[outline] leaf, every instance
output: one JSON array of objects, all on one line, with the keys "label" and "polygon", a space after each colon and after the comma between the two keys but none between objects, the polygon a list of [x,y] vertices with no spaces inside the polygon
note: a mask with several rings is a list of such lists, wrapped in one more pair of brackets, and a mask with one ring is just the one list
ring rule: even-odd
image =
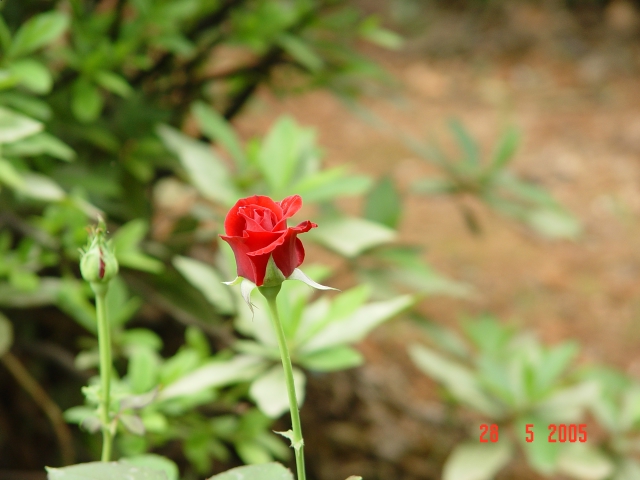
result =
[{"label": "leaf", "polygon": [[217,361],[211,362],[201,367],[172,383],[163,389],[160,393],[159,400],[164,400],[175,397],[181,396],[190,395],[209,388],[225,386],[231,384],[250,380],[260,373],[264,370],[264,361],[258,357],[239,355],[230,360],[226,361]]},{"label": "leaf", "polygon": [[[250,386],[249,393],[250,397],[254,400],[261,411],[266,415],[272,418],[277,418],[289,409],[289,402],[284,372],[281,365],[276,365],[255,379]],[[298,405],[301,406],[304,400],[305,392],[306,376],[299,370],[295,368],[293,370],[294,381]]]},{"label": "leaf", "polygon": [[26,55],[46,45],[54,40],[62,34],[67,28],[69,24],[69,19],[67,15],[57,11],[51,11],[34,16],[22,25],[15,35],[7,53],[11,57],[17,57]]},{"label": "leaf", "polygon": [[238,165],[242,166],[246,164],[247,160],[239,139],[232,127],[222,115],[208,105],[201,101],[197,101],[192,105],[191,110],[197,120],[201,130],[209,139],[215,142],[219,142],[232,156]]},{"label": "leaf", "polygon": [[306,202],[320,202],[329,200],[343,196],[352,196],[359,195],[367,191],[372,186],[372,181],[369,177],[357,175],[349,174],[346,168],[342,166],[320,171],[316,173],[307,175],[303,177],[288,190],[292,194],[298,194],[302,196]]},{"label": "leaf", "polygon": [[458,401],[471,407],[491,417],[499,417],[501,413],[496,404],[483,392],[477,379],[467,367],[448,359],[421,345],[414,344],[409,347],[409,355],[418,368],[431,377],[444,385],[447,389]]},{"label": "leaf", "polygon": [[165,457],[155,454],[150,453],[122,458],[121,457],[120,462],[121,463],[132,465],[139,467],[149,468],[155,470],[163,471],[165,474],[168,480],[179,480],[179,470],[176,464],[171,460]]},{"label": "leaf", "polygon": [[126,429],[131,433],[135,435],[142,436],[145,434],[145,428],[143,423],[141,419],[136,415],[122,414],[118,417]]},{"label": "leaf", "polygon": [[520,139],[519,131],[515,128],[509,128],[503,134],[492,157],[492,161],[490,167],[490,171],[494,172],[501,169],[512,160],[519,143]]},{"label": "leaf", "polygon": [[536,405],[536,412],[542,417],[551,422],[562,423],[579,422],[583,417],[585,408],[594,400],[599,396],[599,387],[596,382],[590,381],[573,386],[561,389],[555,392],[544,401]]},{"label": "leaf", "polygon": [[482,444],[467,442],[457,445],[445,463],[443,470],[443,480],[488,480],[493,478],[512,458],[512,445],[504,439],[496,443]]},{"label": "leaf", "polygon": [[364,363],[364,358],[361,353],[351,347],[343,346],[329,348],[324,350],[316,351],[306,355],[303,355],[296,359],[299,364],[310,370],[324,372],[342,370],[359,366]]},{"label": "leaf", "polygon": [[335,219],[327,220],[324,222],[320,222],[320,228],[310,231],[307,235],[315,241],[332,250],[346,257],[355,257],[367,250],[374,247],[392,242],[396,237],[395,231],[381,225],[364,219],[352,217],[342,217]]},{"label": "leaf", "polygon": [[207,480],[295,480],[291,472],[279,463],[266,463],[264,464],[243,466],[235,468],[214,476]]},{"label": "leaf", "polygon": [[610,458],[603,453],[598,449],[589,445],[576,443],[578,444],[568,444],[561,454],[558,463],[558,470],[567,475],[580,480],[602,480],[608,477],[613,473],[614,465]]},{"label": "leaf", "polygon": [[24,180],[22,176],[8,160],[0,158],[0,181],[5,184],[14,189],[18,190],[24,188]]},{"label": "leaf", "polygon": [[535,369],[535,386],[537,391],[541,393],[552,387],[553,383],[563,374],[571,362],[576,356],[579,350],[579,345],[575,342],[565,342],[563,344],[550,348],[545,352],[544,357],[540,364]]},{"label": "leaf", "polygon": [[224,286],[221,278],[216,270],[212,267],[202,262],[183,256],[175,256],[172,263],[177,270],[195,287],[199,290],[216,309],[220,313],[225,315],[235,313],[235,306],[233,300],[227,287]]},{"label": "leaf", "polygon": [[291,181],[300,157],[300,148],[305,136],[309,135],[307,131],[299,127],[291,117],[285,116],[279,118],[263,140],[258,156],[258,165],[274,197]]},{"label": "leaf", "polygon": [[131,350],[129,357],[129,361],[127,378],[133,392],[139,394],[147,392],[157,384],[158,367],[159,361],[156,353],[150,348],[139,346],[134,346]]},{"label": "leaf", "polygon": [[402,203],[400,195],[394,184],[393,180],[388,176],[381,179],[378,183],[367,195],[364,210],[364,217],[369,220],[373,221],[393,229],[397,228],[402,212]]},{"label": "leaf", "polygon": [[379,16],[371,15],[362,22],[359,27],[359,34],[365,39],[379,46],[392,50],[397,50],[403,45],[404,41],[401,36],[394,32],[380,27],[380,21]]},{"label": "leaf", "polygon": [[0,144],[11,143],[34,134],[42,130],[43,128],[43,124],[30,118],[0,106]]},{"label": "leaf", "polygon": [[66,192],[55,182],[51,178],[47,176],[35,173],[27,173],[23,176],[24,184],[20,191],[24,195],[34,199],[52,202],[61,200],[66,197]]},{"label": "leaf", "polygon": [[41,63],[32,59],[24,59],[11,63],[8,70],[16,77],[23,86],[35,93],[41,94],[45,94],[49,92],[53,84],[53,79],[49,70]]},{"label": "leaf", "polygon": [[133,93],[133,89],[126,79],[110,71],[103,70],[95,73],[95,80],[97,84],[109,91],[118,95],[123,98],[126,98]]},{"label": "leaf", "polygon": [[176,154],[190,179],[192,184],[196,187],[203,196],[211,200],[220,202],[227,206],[232,206],[241,195],[235,187],[232,179],[226,167],[209,146],[188,137],[176,130],[166,125],[161,125],[157,127],[157,132],[169,150]]},{"label": "leaf", "polygon": [[527,223],[539,233],[548,238],[553,239],[575,239],[582,233],[582,227],[580,221],[571,214],[560,209],[541,208],[535,210],[527,216]]},{"label": "leaf", "polygon": [[140,218],[130,221],[119,228],[112,238],[115,253],[119,263],[123,266],[152,273],[160,273],[164,268],[164,264],[160,261],[145,254],[140,249],[139,244],[145,237],[149,228],[147,220]]},{"label": "leaf", "polygon": [[59,278],[53,277],[40,277],[39,288],[34,291],[22,291],[5,282],[0,282],[0,306],[10,308],[32,308],[40,306],[46,306],[54,304],[62,282]]},{"label": "leaf", "polygon": [[40,132],[12,143],[6,144],[2,152],[9,156],[25,156],[48,155],[66,161],[70,161],[74,159],[76,154],[69,146],[57,138],[50,134],[45,132]]},{"label": "leaf", "polygon": [[480,157],[477,143],[475,141],[460,121],[456,119],[449,120],[449,127],[464,154],[464,160],[467,164],[475,166],[480,163]]},{"label": "leaf", "polygon": [[365,305],[346,318],[340,318],[330,323],[324,328],[314,335],[311,339],[301,346],[301,351],[308,352],[323,350],[330,347],[358,342],[364,338],[368,333],[382,323],[389,320],[414,304],[415,298],[410,295],[404,295],[385,301],[370,303]]},{"label": "leaf", "polygon": [[276,41],[282,48],[287,53],[295,60],[311,72],[316,72],[322,69],[324,65],[323,59],[303,40],[301,38],[291,34],[286,33],[282,33],[277,37]]},{"label": "leaf", "polygon": [[[528,464],[537,472],[546,476],[550,475],[556,471],[558,461],[561,450],[560,445],[548,442],[548,436],[547,423],[538,417],[530,416],[519,418],[516,422],[517,436],[520,441],[521,446],[527,457]],[[532,442],[526,442],[526,424],[533,425],[532,429],[534,437]],[[543,431],[536,431],[536,427],[537,427]]]},{"label": "leaf", "polygon": [[297,267],[288,278],[287,276],[287,280],[297,280],[302,282],[315,289],[322,290],[337,290],[335,288],[319,284],[311,279],[299,269]]},{"label": "leaf", "polygon": [[89,80],[85,77],[79,77],[74,83],[72,89],[72,94],[71,109],[74,115],[80,122],[87,123],[94,121],[99,117],[103,107],[104,100],[97,87]]},{"label": "leaf", "polygon": [[2,357],[5,353],[9,351],[13,342],[13,328],[11,323],[4,315],[0,314],[0,357]]},{"label": "leaf", "polygon": [[117,462],[91,462],[60,468],[45,467],[48,474],[48,480],[112,480],[116,479],[139,480],[168,480],[165,472],[142,466],[133,466],[125,463]]}]

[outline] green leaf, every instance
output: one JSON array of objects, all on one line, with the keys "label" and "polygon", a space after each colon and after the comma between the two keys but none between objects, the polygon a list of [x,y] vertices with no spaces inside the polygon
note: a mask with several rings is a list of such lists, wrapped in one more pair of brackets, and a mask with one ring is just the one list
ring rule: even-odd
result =
[{"label": "green leaf", "polygon": [[392,178],[387,176],[381,179],[378,183],[367,195],[364,211],[365,218],[386,226],[393,229],[397,228],[402,212],[402,203],[400,195],[394,184]]},{"label": "green leaf", "polygon": [[48,103],[44,101],[27,94],[23,94],[14,90],[13,89],[10,93],[0,94],[0,99],[2,103],[36,119],[45,121],[50,119],[52,114],[51,108]]},{"label": "green leaf", "polygon": [[520,140],[520,134],[516,128],[510,128],[505,131],[498,144],[495,152],[492,157],[492,161],[490,167],[490,171],[494,172],[501,169],[509,163],[513,158]]},{"label": "green leaf", "polygon": [[362,22],[359,28],[359,34],[365,39],[379,46],[392,50],[397,50],[403,45],[404,41],[400,35],[392,31],[380,27],[380,20],[378,16],[373,15],[370,16]]},{"label": "green leaf", "polygon": [[223,116],[204,102],[198,101],[192,105],[191,110],[197,120],[201,130],[209,139],[215,142],[219,142],[232,156],[236,163],[241,166],[246,165],[247,159],[238,137],[232,127]]},{"label": "green leaf", "polygon": [[0,144],[11,143],[34,134],[42,130],[43,128],[43,124],[30,118],[0,106]]},{"label": "green leaf", "polygon": [[54,181],[49,177],[41,174],[33,173],[27,173],[23,176],[24,184],[20,191],[20,193],[31,198],[51,202],[58,201],[64,199],[66,196],[66,192]]},{"label": "green leaf", "polygon": [[168,480],[179,480],[179,470],[175,462],[165,457],[155,454],[145,454],[123,458],[120,461],[121,463],[162,471],[164,472]]},{"label": "green leaf", "polygon": [[[547,422],[538,417],[528,416],[527,417],[519,418],[516,422],[517,437],[520,442],[521,446],[527,457],[528,464],[538,473],[547,476],[555,472],[561,450],[560,445],[548,442],[548,437]],[[526,441],[527,436],[526,429],[527,424],[532,425],[531,429],[534,435],[532,443]]]},{"label": "green leaf", "polygon": [[263,142],[258,155],[258,165],[270,189],[271,196],[280,198],[284,192],[285,187],[291,183],[297,168],[303,163],[305,159],[313,150],[313,142],[314,134],[312,130],[299,127],[292,117],[285,116],[278,119],[275,125],[271,128]]},{"label": "green leaf", "polygon": [[118,462],[92,462],[60,468],[45,467],[48,474],[48,480],[112,480],[117,479],[138,480],[168,480],[165,472],[142,466],[133,466],[129,464]]},{"label": "green leaf", "polygon": [[480,157],[477,143],[473,139],[460,121],[456,119],[449,120],[449,126],[459,146],[464,154],[464,160],[468,165],[477,166],[480,162]]},{"label": "green leaf", "polygon": [[195,287],[199,290],[216,309],[220,313],[225,315],[235,313],[235,306],[228,287],[224,285],[217,271],[209,265],[191,258],[180,256],[175,256],[172,262],[175,268]]},{"label": "green leaf", "polygon": [[599,396],[599,387],[597,383],[592,381],[587,381],[574,386],[568,387],[558,390],[542,402],[536,405],[536,413],[550,422],[563,423],[578,422],[583,419],[585,408],[589,406]]},{"label": "green leaf", "polygon": [[243,463],[248,464],[264,464],[274,459],[273,458],[266,449],[266,448],[254,440],[241,439],[241,440],[234,443],[236,451]]},{"label": "green leaf", "polygon": [[52,11],[40,14],[34,16],[22,25],[15,35],[7,53],[11,57],[17,57],[26,55],[44,46],[59,37],[67,28],[69,24],[69,19],[67,15],[57,11]]},{"label": "green leaf", "polygon": [[110,71],[103,70],[95,73],[95,79],[96,83],[111,92],[125,98],[133,93],[133,89],[126,79]]},{"label": "green leaf", "polygon": [[328,248],[346,257],[355,257],[367,250],[374,247],[389,243],[395,240],[396,236],[396,232],[389,228],[368,220],[352,217],[342,217],[335,219],[330,219],[320,222],[321,228],[313,230],[308,233],[308,237]]},{"label": "green leaf", "polygon": [[499,418],[501,414],[501,410],[483,391],[477,379],[471,370],[457,362],[448,359],[421,345],[414,344],[409,347],[409,355],[418,368],[437,381],[443,384],[452,395],[460,402],[467,405],[488,416]]},{"label": "green leaf", "polygon": [[166,125],[160,125],[156,130],[168,149],[177,155],[192,183],[205,198],[220,202],[227,206],[233,205],[241,196],[235,187],[232,178],[223,162],[216,156],[210,146],[189,138],[180,132]]},{"label": "green leaf", "polygon": [[565,342],[563,344],[550,348],[544,353],[544,357],[540,364],[535,367],[535,387],[538,392],[542,393],[551,388],[554,383],[565,371],[571,362],[577,355],[579,350],[579,345],[575,342]]},{"label": "green leaf", "polygon": [[159,274],[164,268],[164,264],[160,261],[147,255],[140,249],[139,244],[145,237],[149,228],[147,221],[141,218],[137,218],[120,227],[112,238],[116,256],[120,265],[139,270]]},{"label": "green leaf", "polygon": [[0,357],[2,357],[5,353],[9,351],[13,342],[13,328],[11,322],[2,314],[0,314]]},{"label": "green leaf", "polygon": [[309,370],[322,372],[342,370],[359,366],[364,363],[364,358],[361,353],[351,347],[343,346],[331,348],[313,352],[309,354],[300,356],[297,360],[298,363]]},{"label": "green leaf", "polygon": [[598,449],[589,445],[577,443],[575,444],[567,444],[565,449],[561,453],[558,463],[558,470],[563,473],[573,478],[581,480],[602,480],[608,477],[613,473],[614,467],[612,460]]},{"label": "green leaf", "polygon": [[53,277],[40,277],[38,290],[32,291],[22,291],[5,282],[0,282],[0,306],[10,308],[32,308],[40,306],[46,306],[54,304],[57,295],[61,285],[61,279]]},{"label": "green leaf", "polygon": [[152,389],[157,383],[158,364],[159,362],[157,355],[152,349],[139,346],[134,346],[129,356],[129,361],[127,377],[133,393],[138,394],[146,392]]},{"label": "green leaf", "polygon": [[548,238],[553,239],[576,239],[582,233],[582,227],[580,222],[576,217],[569,213],[560,209],[541,208],[535,210],[527,216],[527,223],[539,233]]},{"label": "green leaf", "polygon": [[345,318],[339,318],[327,324],[323,329],[316,333],[305,343],[301,347],[302,352],[309,352],[323,350],[328,348],[360,341],[372,330],[382,323],[391,319],[414,304],[415,298],[410,295],[403,295],[384,301],[366,304],[350,315]]},{"label": "green leaf", "polygon": [[324,65],[323,59],[303,40],[299,37],[286,33],[281,33],[277,38],[277,42],[285,52],[289,54],[292,58],[312,72],[316,72],[322,69]]},{"label": "green leaf", "polygon": [[53,84],[53,79],[47,67],[35,60],[31,59],[24,59],[12,63],[8,68],[11,72],[19,81],[23,86],[35,93],[41,94],[45,94],[49,92]]},{"label": "green leaf", "polygon": [[[261,411],[266,415],[272,418],[277,418],[289,409],[289,403],[285,378],[283,369],[281,365],[276,365],[255,379],[250,386],[249,395],[254,400]],[[299,370],[295,368],[293,370],[294,382],[298,404],[301,406],[304,400],[306,379],[305,375]]]},{"label": "green leaf", "polygon": [[481,444],[468,442],[457,445],[445,463],[443,470],[443,480],[490,480],[512,459],[512,445],[507,441],[501,440],[496,443]]},{"label": "green leaf", "polygon": [[75,157],[75,152],[66,144],[57,138],[50,134],[45,132],[40,132],[12,143],[6,144],[3,150],[4,154],[8,156],[26,156],[49,155],[55,158],[66,161],[72,161]]},{"label": "green leaf", "polygon": [[424,330],[435,345],[449,353],[455,355],[460,358],[467,358],[469,355],[469,349],[458,333],[453,330],[437,324],[431,321],[425,319],[419,323],[422,330]]},{"label": "green leaf", "polygon": [[0,181],[5,184],[14,189],[18,190],[24,188],[24,180],[22,176],[8,160],[0,158]]},{"label": "green leaf", "polygon": [[80,77],[74,83],[72,89],[72,95],[71,109],[74,115],[80,122],[87,123],[94,121],[99,117],[103,107],[104,100],[98,89],[91,81],[84,77]]},{"label": "green leaf", "polygon": [[162,400],[182,396],[188,396],[206,389],[214,387],[219,387],[250,380],[263,371],[265,366],[264,361],[258,358],[250,356],[239,355],[228,361],[217,361],[211,362],[201,367],[170,384],[160,392],[159,399]]},{"label": "green leaf", "polygon": [[214,476],[207,480],[291,480],[295,480],[291,472],[279,463],[265,463],[267,464],[252,465],[235,468]]},{"label": "green leaf", "polygon": [[341,166],[325,170],[305,176],[287,190],[291,194],[295,193],[301,195],[306,202],[322,202],[343,196],[354,196],[359,195],[367,191],[372,186],[372,181],[369,177],[357,175],[348,174],[346,168]]},{"label": "green leaf", "polygon": [[502,351],[507,343],[512,337],[512,333],[511,329],[504,326],[495,318],[489,315],[483,315],[478,318],[468,320],[464,322],[463,327],[465,332],[469,338],[480,351],[491,355],[495,355]]},{"label": "green leaf", "polygon": [[412,191],[429,195],[439,195],[452,193],[456,190],[456,186],[450,181],[446,179],[430,178],[424,178],[426,179],[421,179],[412,184]]}]

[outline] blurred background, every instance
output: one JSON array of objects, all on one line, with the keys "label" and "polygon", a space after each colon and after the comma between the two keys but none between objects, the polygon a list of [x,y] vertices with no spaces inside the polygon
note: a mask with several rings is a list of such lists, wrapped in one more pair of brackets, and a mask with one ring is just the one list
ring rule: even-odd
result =
[{"label": "blurred background", "polygon": [[[122,421],[116,446],[117,456],[166,468],[172,478],[202,479],[234,466],[276,459],[292,466],[289,450],[271,431],[288,429],[288,414],[274,402],[269,372],[278,365],[273,348],[234,291],[218,283],[236,276],[228,251],[217,240],[227,208],[243,195],[302,196],[306,204],[297,218],[320,224],[305,237],[305,273],[344,292],[319,295],[294,285],[284,291],[293,357],[307,383],[302,418],[310,480],[328,480],[358,474],[368,480],[611,479],[640,479],[640,281],[640,3],[627,0],[214,0],[4,0],[0,6],[0,225],[0,479],[45,478],[44,467],[97,460],[100,446],[91,391],[80,389],[96,379],[97,355],[92,294],[79,277],[78,252],[99,212],[107,218],[122,271],[110,292],[118,401],[160,389],[160,394],[138,407],[120,405]],[[227,380],[201,376],[211,364],[232,365]],[[499,425],[500,441],[481,442],[482,425]],[[246,355],[256,359],[258,369],[246,370],[232,363]],[[566,425],[552,444],[548,425]],[[535,441],[526,442],[526,425],[534,425]],[[580,424],[586,425],[587,441],[577,439]],[[316,325],[300,337],[298,325]]]}]

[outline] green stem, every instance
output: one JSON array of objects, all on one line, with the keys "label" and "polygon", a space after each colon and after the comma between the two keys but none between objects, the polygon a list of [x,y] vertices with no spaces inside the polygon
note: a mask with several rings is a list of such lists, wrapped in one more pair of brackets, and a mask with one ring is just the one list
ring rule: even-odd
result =
[{"label": "green stem", "polygon": [[295,454],[298,480],[306,480],[304,457],[303,449],[304,445],[303,439],[298,405],[295,388],[292,364],[285,335],[278,313],[276,299],[281,287],[280,285],[273,287],[259,287],[259,289],[268,302],[277,335],[281,358],[285,376],[286,386],[289,400],[293,435],[291,441]]},{"label": "green stem", "polygon": [[91,283],[91,287],[95,293],[98,329],[98,334],[100,361],[101,393],[100,418],[102,425],[103,441],[101,461],[106,462],[110,461],[112,449],[113,433],[111,429],[110,408],[110,390],[112,362],[111,355],[110,327],[108,321],[106,310],[106,303],[105,299],[108,287],[108,284],[98,283]]}]

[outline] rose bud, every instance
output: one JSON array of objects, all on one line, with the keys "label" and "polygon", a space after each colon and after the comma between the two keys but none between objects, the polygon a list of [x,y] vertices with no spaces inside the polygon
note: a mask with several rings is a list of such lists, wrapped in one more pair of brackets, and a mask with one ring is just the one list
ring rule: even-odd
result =
[{"label": "rose bud", "polygon": [[106,240],[106,226],[103,220],[100,219],[97,227],[92,228],[89,238],[88,244],[81,256],[80,267],[81,273],[84,280],[91,283],[107,283],[118,273],[119,267],[111,243]]}]

